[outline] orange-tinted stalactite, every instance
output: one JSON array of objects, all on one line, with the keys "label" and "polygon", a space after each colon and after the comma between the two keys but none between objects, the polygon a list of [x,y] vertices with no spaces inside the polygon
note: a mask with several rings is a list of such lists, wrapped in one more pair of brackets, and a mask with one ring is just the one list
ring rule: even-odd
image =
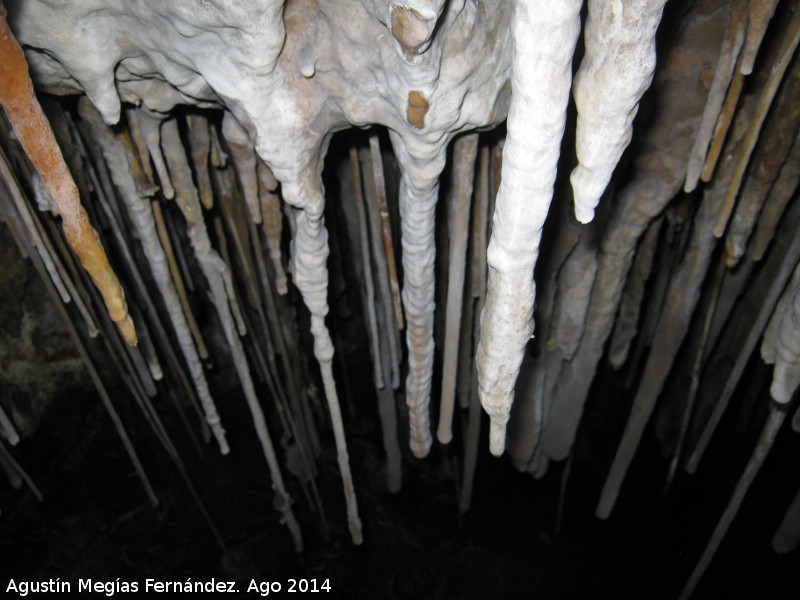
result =
[{"label": "orange-tinted stalactite", "polygon": [[45,182],[46,188],[56,204],[61,215],[64,233],[70,245],[102,294],[110,315],[129,344],[135,345],[137,340],[136,332],[129,314],[121,286],[109,263],[107,256],[80,200],[78,190],[64,160],[49,123],[35,96],[24,53],[7,24],[5,8],[0,4],[0,101],[19,141],[34,166]]}]

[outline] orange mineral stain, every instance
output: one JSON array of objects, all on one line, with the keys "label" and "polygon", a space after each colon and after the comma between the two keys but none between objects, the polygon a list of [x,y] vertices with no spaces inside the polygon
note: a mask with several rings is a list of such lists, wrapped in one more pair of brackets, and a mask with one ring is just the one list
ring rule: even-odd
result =
[{"label": "orange mineral stain", "polygon": [[24,53],[7,24],[5,8],[0,4],[0,101],[19,141],[33,165],[44,181],[46,188],[56,205],[62,217],[62,225],[67,241],[102,294],[111,318],[117,325],[126,341],[133,346],[137,343],[137,335],[125,301],[124,294],[117,278],[110,265],[97,233],[90,223],[87,213],[81,204],[77,187],[67,167],[48,121],[35,96]]}]

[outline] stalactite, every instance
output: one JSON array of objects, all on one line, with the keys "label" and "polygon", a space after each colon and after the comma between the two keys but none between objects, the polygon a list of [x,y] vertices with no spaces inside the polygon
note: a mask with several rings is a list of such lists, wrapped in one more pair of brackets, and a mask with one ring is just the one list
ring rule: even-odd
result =
[{"label": "stalactite", "polygon": [[360,254],[362,263],[364,287],[362,291],[362,302],[366,316],[366,323],[369,334],[369,347],[372,360],[374,383],[377,390],[383,389],[385,385],[383,371],[382,349],[379,339],[375,301],[375,292],[372,274],[372,261],[369,248],[369,238],[366,211],[364,205],[364,198],[361,180],[361,171],[359,163],[357,147],[350,148],[349,157],[352,171],[354,188],[354,199],[358,222],[360,246]]},{"label": "stalactite", "polygon": [[[390,385],[384,385],[382,389],[377,390],[378,400],[378,408],[381,424],[383,446],[386,454],[386,474],[387,488],[390,493],[399,493],[402,486],[402,455],[398,435],[396,404],[395,394]],[[382,362],[382,370],[388,373],[391,368],[389,363],[388,336],[384,334],[379,336],[380,347],[379,352],[379,357]],[[386,319],[386,314],[382,313],[379,318],[381,332],[386,332],[395,325]]]},{"label": "stalactite", "polygon": [[796,11],[785,32],[779,49],[753,115],[746,135],[737,155],[733,175],[729,184],[723,205],[713,230],[715,237],[721,237],[725,230],[737,196],[740,190],[740,186],[765,120],[779,86],[800,41],[800,11]]},{"label": "stalactite", "polygon": [[795,550],[800,544],[800,489],[788,509],[772,540],[772,547],[774,551],[780,554],[786,554]]},{"label": "stalactite", "polygon": [[765,333],[761,353],[767,364],[774,364],[774,372],[769,393],[776,402],[784,404],[789,401],[800,383],[800,264],[796,269],[794,275],[777,306]]},{"label": "stalactite", "polygon": [[379,138],[377,133],[372,133],[369,139],[370,153],[376,197],[380,211],[381,229],[384,245],[388,275],[392,297],[392,304],[398,329],[402,330],[404,326],[395,258],[387,200],[383,165]]},{"label": "stalactite", "polygon": [[435,208],[438,197],[439,178],[444,166],[444,152],[440,151],[427,162],[412,155],[410,150],[398,136],[392,134],[392,141],[402,173],[399,195],[399,199],[402,233],[404,280],[402,295],[406,319],[406,338],[409,351],[408,368],[405,389],[410,421],[410,447],[416,457],[423,459],[428,453],[432,444],[429,407],[434,354],[433,331],[434,287],[434,263],[435,251],[434,238]]},{"label": "stalactite", "polygon": [[474,366],[473,358],[477,342],[475,332],[479,330],[480,323],[474,319],[475,311],[481,310],[476,301],[485,295],[487,230],[490,187],[489,175],[490,147],[484,146],[479,149],[477,171],[474,176],[474,201],[472,207],[470,239],[470,255],[466,283],[469,289],[464,305],[461,324],[456,392],[460,407],[467,410],[472,403]]},{"label": "stalactite", "polygon": [[189,143],[197,180],[199,196],[203,207],[207,210],[213,209],[213,191],[208,167],[211,149],[211,144],[208,121],[204,115],[198,114],[189,114],[186,118],[188,129]]},{"label": "stalactite", "polygon": [[794,195],[800,181],[800,135],[798,135],[784,163],[781,167],[777,178],[773,183],[759,218],[753,238],[752,245],[752,259],[758,261],[762,259],[774,235],[780,218],[787,204]]},{"label": "stalactite", "polygon": [[319,365],[334,432],[337,450],[337,458],[343,483],[351,537],[354,544],[361,545],[363,539],[343,425],[332,368],[334,348],[324,320],[328,312],[327,296],[328,274],[325,262],[328,255],[327,232],[325,228],[322,213],[324,198],[321,181],[314,180],[314,175],[308,175],[304,181],[282,181],[284,197],[287,203],[296,207],[295,220],[296,230],[293,234],[294,250],[294,280],[311,314],[311,331],[314,337],[314,353]]},{"label": "stalactite", "polygon": [[[733,161],[729,158],[722,163],[726,168],[719,173],[713,186],[706,188],[701,204],[694,218],[690,240],[680,264],[671,279],[651,348],[630,414],[612,465],[602,490],[596,513],[600,519],[608,518],[614,505],[621,486],[645,428],[684,338],[687,333],[716,244],[716,239],[706,234],[717,218],[731,174],[730,167]],[[738,126],[734,126],[726,155],[732,157],[742,138],[749,111],[744,109],[740,112]]]},{"label": "stalactite", "polygon": [[172,200],[175,196],[175,191],[165,161],[161,146],[161,123],[163,119],[163,115],[158,115],[146,109],[139,109],[128,113],[137,119],[139,129],[150,157],[156,170],[161,186],[161,192],[165,199]]},{"label": "stalactite", "polygon": [[653,221],[648,227],[638,248],[635,259],[621,298],[608,351],[609,361],[613,368],[620,369],[625,363],[628,358],[631,343],[636,337],[640,314],[640,310],[645,291],[645,287],[649,279],[663,223],[663,218]]},{"label": "stalactite", "polygon": [[[363,187],[364,197],[369,225],[369,239],[373,255],[375,259],[375,278],[377,282],[380,296],[380,306],[386,323],[391,323],[394,317],[393,306],[387,261],[385,255],[385,246],[382,242],[382,224],[380,220],[379,203],[375,189],[374,178],[365,174]],[[391,370],[384,375],[390,379],[391,388],[396,389],[400,387],[400,370],[401,354],[399,334],[395,326],[383,331],[388,338],[388,350],[390,354],[390,362]],[[370,173],[374,170],[372,166],[371,152],[363,148],[360,153],[361,163],[364,173]]]},{"label": "stalactite", "polygon": [[43,495],[32,479],[19,463],[14,458],[2,442],[0,442],[0,458],[4,461],[4,465],[8,465],[20,478],[27,486],[38,502],[42,502],[45,500]]},{"label": "stalactite", "polygon": [[169,270],[167,257],[159,241],[155,220],[149,200],[138,196],[131,172],[130,163],[135,160],[130,148],[106,126],[91,106],[84,103],[81,110],[82,117],[92,126],[115,185],[126,207],[129,217],[135,228],[150,266],[151,273],[158,287],[203,408],[206,420],[216,439],[222,454],[228,454],[229,448],[214,401],[211,396],[200,359],[193,342],[189,327]]},{"label": "stalactite", "polygon": [[288,290],[287,285],[287,280],[283,265],[281,250],[281,241],[283,226],[283,219],[280,207],[280,199],[277,192],[277,181],[269,168],[259,159],[257,167],[259,182],[259,195],[262,218],[262,225],[267,241],[270,257],[274,272],[275,286],[279,295],[286,295]]},{"label": "stalactite", "polygon": [[730,525],[736,515],[753,480],[758,473],[769,452],[786,416],[785,409],[771,404],[767,419],[755,449],[743,472],[732,494],[731,498],[716,527],[704,551],[683,590],[680,596],[680,600],[688,600],[691,596],[716,552]]},{"label": "stalactite", "polygon": [[262,221],[258,187],[259,183],[257,171],[257,158],[248,134],[231,113],[227,112],[223,115],[222,134],[231,151],[247,205],[251,219],[259,225]]},{"label": "stalactite", "polygon": [[729,266],[735,265],[745,252],[748,239],[779,171],[787,158],[796,136],[800,122],[800,111],[792,110],[800,100],[800,59],[795,58],[773,108],[765,122],[760,144],[753,155],[750,173],[745,182],[726,235],[726,245]]},{"label": "stalactite", "polygon": [[667,57],[657,83],[662,108],[655,114],[638,156],[630,182],[615,195],[615,208],[606,225],[599,249],[597,273],[587,316],[587,326],[575,357],[565,365],[555,389],[543,445],[546,455],[556,460],[565,460],[573,443],[585,401],[606,341],[611,332],[614,317],[633,258],[633,249],[653,218],[660,213],[679,190],[685,175],[685,156],[690,151],[707,95],[700,81],[700,74],[718,49],[713,42],[719,37],[701,32],[724,27],[722,16],[717,12],[708,13],[709,6],[699,5],[695,10],[705,17],[690,22],[682,32],[672,56]]},{"label": "stalactite", "polygon": [[759,49],[768,27],[770,21],[775,11],[778,4],[778,0],[751,0],[749,4],[749,22],[746,40],[743,51],[743,59],[739,69],[744,75],[748,75],[752,72]]},{"label": "stalactite", "polygon": [[159,238],[167,259],[167,263],[184,315],[197,348],[200,359],[207,359],[209,354],[198,326],[191,309],[181,273],[173,249],[159,200],[153,200],[151,205]]},{"label": "stalactite", "polygon": [[735,0],[731,3],[729,22],[722,44],[718,61],[714,69],[714,75],[698,131],[690,154],[684,191],[691,192],[696,188],[709,150],[709,145],[723,113],[723,106],[740,52],[744,43],[748,20],[748,0]]},{"label": "stalactite", "polygon": [[792,224],[782,232],[782,243],[776,245],[781,247],[774,260],[778,264],[770,269],[765,268],[764,272],[768,273],[760,283],[765,292],[759,292],[760,307],[747,334],[746,339],[738,350],[733,368],[706,424],[705,424],[686,465],[687,472],[694,473],[717,427],[755,347],[761,337],[779,299],[797,264],[800,260],[800,237],[796,236],[796,219],[800,218],[800,204],[795,204],[791,215],[787,217],[787,222]]},{"label": "stalactite", "polygon": [[574,92],[578,113],[576,146],[579,164],[571,175],[574,196],[576,217],[582,224],[591,221],[596,207],[611,178],[613,172],[632,136],[633,123],[640,99],[651,83],[656,62],[655,47],[655,36],[666,0],[628,0],[624,2],[607,2],[600,0],[588,0],[588,17],[584,30],[585,55],[575,79]]},{"label": "stalactite", "polygon": [[4,409],[0,405],[0,433],[10,445],[15,446],[19,443],[19,436],[12,422],[9,418]]},{"label": "stalactite", "polygon": [[0,101],[19,140],[34,166],[41,176],[62,217],[62,225],[66,238],[103,296],[107,309],[126,341],[132,345],[136,345],[136,333],[125,302],[124,293],[81,203],[77,188],[65,163],[48,122],[34,94],[33,85],[28,74],[28,66],[22,50],[7,25],[5,8],[0,7],[0,52],[2,68],[0,72]]},{"label": "stalactite", "polygon": [[699,387],[701,371],[710,331],[723,281],[725,272],[726,255],[721,254],[714,279],[710,298],[703,319],[702,328],[692,364],[690,385],[682,412],[680,427],[678,436],[670,463],[665,484],[665,492],[669,491],[675,476],[689,428],[690,421],[694,412],[696,395]]},{"label": "stalactite", "polygon": [[462,310],[469,221],[473,188],[473,178],[478,145],[478,133],[473,133],[457,139],[454,144],[453,155],[453,188],[448,209],[448,223],[450,244],[448,254],[449,259],[448,270],[449,276],[447,289],[446,326],[439,420],[437,435],[439,442],[446,444],[452,440],[452,423],[456,386],[458,350],[459,344],[465,342],[459,339]]},{"label": "stalactite", "polygon": [[[520,3],[516,6],[511,26],[515,47],[513,85],[514,93],[508,119],[509,130],[504,149],[502,179],[495,208],[493,230],[488,250],[489,276],[477,362],[482,404],[491,417],[490,450],[495,455],[503,454],[505,433],[515,383],[525,346],[533,331],[532,315],[535,290],[532,275],[537,256],[541,231],[551,200],[571,81],[571,60],[579,29],[580,2],[571,1],[558,6],[539,6],[540,2]],[[526,163],[526,157],[539,156],[535,167]]]},{"label": "stalactite", "polygon": [[230,306],[230,284],[225,282],[226,267],[218,255],[212,248],[203,221],[199,198],[193,184],[187,158],[180,140],[177,123],[173,117],[162,124],[161,144],[175,185],[175,199],[187,222],[187,233],[212,295],[212,300],[218,313],[244,393],[270,472],[275,493],[275,506],[281,512],[292,535],[296,551],[301,551],[303,546],[299,526],[291,509],[292,500],[285,488],[283,479],[263,412],[257,398],[241,342],[234,328],[234,319]]}]

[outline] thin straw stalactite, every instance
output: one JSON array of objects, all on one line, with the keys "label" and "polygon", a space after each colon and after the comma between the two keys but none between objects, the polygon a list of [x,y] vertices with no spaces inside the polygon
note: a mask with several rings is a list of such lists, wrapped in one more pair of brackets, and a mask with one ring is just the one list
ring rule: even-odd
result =
[{"label": "thin straw stalactite", "polygon": [[235,328],[235,321],[230,304],[232,291],[226,281],[227,266],[213,249],[202,216],[202,211],[198,195],[193,183],[187,157],[179,135],[177,121],[173,118],[165,121],[162,126],[161,143],[175,189],[175,199],[187,223],[188,235],[197,260],[207,281],[214,305],[220,318],[231,353],[264,455],[267,461],[275,494],[275,506],[281,512],[290,531],[297,551],[302,551],[303,544],[299,527],[291,507],[292,500],[285,487],[275,451],[266,424],[266,420],[257,397],[242,344]]},{"label": "thin straw stalactite", "polygon": [[93,129],[109,168],[111,176],[136,230],[151,269],[151,273],[158,287],[203,408],[206,420],[216,439],[222,454],[229,453],[229,447],[214,401],[211,396],[200,359],[193,342],[189,326],[175,286],[169,272],[167,255],[159,242],[155,218],[149,200],[138,196],[133,178],[130,174],[135,170],[130,167],[130,162],[137,159],[131,154],[132,148],[124,142],[121,135],[116,136],[102,121],[99,114],[84,102],[81,107],[81,114]]},{"label": "thin straw stalactite", "polygon": [[294,280],[311,315],[311,332],[314,338],[314,354],[320,367],[324,389],[333,428],[337,451],[337,459],[343,484],[351,539],[356,546],[363,542],[361,522],[358,512],[356,495],[349,463],[349,458],[339,402],[333,375],[332,362],[334,350],[332,341],[324,320],[329,310],[327,302],[328,274],[326,264],[329,248],[322,210],[324,206],[324,195],[321,181],[314,180],[313,176],[308,176],[302,181],[282,181],[285,201],[296,208],[295,219],[296,230],[293,234],[294,246]]},{"label": "thin straw stalactite", "polygon": [[769,76],[760,96],[746,135],[737,155],[733,175],[729,184],[723,204],[713,230],[715,236],[719,238],[725,231],[748,164],[773,100],[800,40],[800,10],[797,10],[792,18],[784,34],[778,53],[770,71]]},{"label": "thin straw stalactite", "polygon": [[459,344],[464,343],[460,338],[460,323],[462,315],[469,220],[473,189],[473,181],[478,145],[478,133],[472,133],[459,138],[454,142],[453,157],[453,184],[448,211],[449,236],[447,302],[445,311],[446,317],[446,325],[439,421],[437,436],[440,443],[447,444],[452,440],[452,422],[455,399]]},{"label": "thin straw stalactite", "polygon": [[388,273],[392,297],[392,304],[398,329],[403,330],[404,324],[395,257],[394,256],[394,247],[386,193],[383,163],[381,154],[380,143],[377,133],[373,133],[369,138],[370,152],[376,196],[380,210],[381,225]]},{"label": "thin straw stalactite", "polygon": [[[386,318],[386,322],[390,323],[396,318],[393,309],[394,303],[391,291],[390,279],[383,241],[379,202],[375,188],[374,177],[369,176],[373,171],[371,151],[365,148],[359,150],[363,183],[362,188],[369,226],[369,239],[375,266],[375,277],[378,287],[381,308]],[[384,332],[388,336],[391,371],[384,374],[385,379],[390,379],[391,386],[394,390],[400,387],[400,372],[401,354],[399,332],[395,326]]]},{"label": "thin straw stalactite", "polygon": [[688,473],[695,472],[738,384],[751,355],[762,335],[785,287],[800,259],[800,236],[796,236],[796,224],[800,214],[800,202],[792,206],[792,212],[787,215],[786,226],[779,234],[775,248],[776,253],[774,261],[778,264],[773,270],[764,268],[766,281],[759,282],[766,290],[758,295],[759,307],[744,341],[738,350],[733,368],[726,381],[722,391],[687,461],[685,468]]},{"label": "thin straw stalactite", "polygon": [[366,324],[369,335],[368,341],[373,367],[374,384],[377,390],[383,389],[384,385],[383,363],[378,331],[375,297],[374,281],[372,274],[372,261],[369,246],[369,238],[366,211],[364,205],[364,198],[361,180],[361,173],[357,147],[352,147],[349,152],[349,156],[354,186],[354,198],[359,230],[360,252],[364,283],[362,304],[366,315]]},{"label": "thin straw stalactite", "polygon": [[735,68],[739,54],[744,43],[748,20],[748,0],[734,0],[730,7],[730,19],[718,60],[699,128],[689,158],[684,191],[688,193],[695,189],[701,174],[717,124],[723,112],[723,107]]},{"label": "thin straw stalactite", "polygon": [[[596,512],[598,518],[607,519],[615,503],[621,486],[647,424],[689,327],[716,244],[716,238],[707,234],[718,215],[731,174],[730,170],[731,160],[726,160],[715,184],[705,189],[701,204],[695,216],[690,239],[680,264],[671,279],[646,363],[624,432],[603,488]],[[727,155],[733,156],[742,136],[749,111],[743,110],[738,117],[739,122],[728,142]]]},{"label": "thin straw stalactite", "polygon": [[763,464],[786,417],[786,409],[775,404],[770,404],[769,413],[756,446],[732,494],[731,498],[720,519],[704,551],[694,569],[678,600],[688,600],[691,596],[710,563],[740,507],[749,488]]}]

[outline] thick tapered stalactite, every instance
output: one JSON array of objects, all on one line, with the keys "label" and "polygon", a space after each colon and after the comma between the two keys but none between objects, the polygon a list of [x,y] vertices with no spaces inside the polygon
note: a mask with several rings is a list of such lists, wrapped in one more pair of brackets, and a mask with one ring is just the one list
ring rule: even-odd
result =
[{"label": "thick tapered stalactite", "polygon": [[410,434],[410,444],[413,454],[420,458],[425,457],[430,450],[432,439],[430,428],[430,393],[433,374],[434,344],[433,340],[434,276],[435,245],[434,240],[435,207],[438,198],[439,178],[444,165],[443,152],[439,152],[431,162],[426,163],[410,154],[404,143],[393,135],[393,142],[402,172],[399,197],[402,233],[404,280],[402,295],[406,319],[409,373],[406,379],[406,402],[409,408]]},{"label": "thick tapered stalactite", "polygon": [[579,164],[571,175],[576,217],[582,224],[592,221],[596,207],[622,154],[630,142],[639,100],[650,85],[656,65],[655,36],[666,0],[625,0],[621,2],[609,2],[605,0],[588,0],[588,19],[584,28],[585,55],[575,79],[574,92],[578,112],[576,148]]},{"label": "thick tapered stalactite", "polygon": [[44,181],[47,189],[57,206],[66,238],[97,287],[101,292],[111,317],[128,343],[136,345],[136,331],[128,312],[123,291],[84,209],[80,200],[78,190],[67,167],[49,124],[35,96],[23,51],[7,25],[5,8],[0,5],[0,86],[0,102],[8,117],[21,144]]},{"label": "thick tapered stalactite", "polygon": [[746,41],[743,50],[743,57],[740,71],[747,76],[751,73],[763,39],[766,33],[768,25],[774,14],[779,0],[750,0],[749,7],[749,23]]},{"label": "thick tapered stalactite", "polygon": [[[535,1],[515,2],[511,27],[515,45],[512,82],[514,93],[508,119],[509,132],[504,148],[502,181],[495,207],[493,232],[487,253],[489,268],[486,306],[482,318],[482,332],[477,361],[482,404],[491,418],[490,449],[493,454],[500,455],[504,448],[506,427],[513,398],[513,390],[526,344],[533,332],[532,316],[535,291],[533,276],[541,232],[551,201],[571,82],[572,54],[580,28],[579,15],[581,3],[571,0],[557,6]],[[535,157],[535,165],[528,163]]]},{"label": "thick tapered stalactite", "polygon": [[694,219],[691,236],[682,261],[671,279],[659,321],[653,338],[651,351],[648,357],[622,438],[602,491],[596,514],[600,518],[607,518],[612,510],[623,481],[645,428],[689,326],[716,243],[716,238],[706,235],[716,220],[730,176],[730,167],[732,163],[733,147],[740,142],[748,112],[742,111],[740,127],[735,127],[729,142],[731,146],[715,185],[707,188]]},{"label": "thick tapered stalactite", "polygon": [[710,0],[696,5],[697,14],[681,32],[672,53],[666,57],[656,85],[661,100],[636,159],[630,182],[615,195],[615,208],[605,227],[598,253],[597,273],[587,316],[587,324],[576,355],[570,362],[565,364],[555,388],[543,448],[547,455],[556,460],[565,460],[574,441],[586,398],[606,341],[611,332],[614,318],[638,241],[653,218],[661,212],[680,189],[682,180],[685,176],[686,160],[706,101],[706,91],[702,84],[700,75],[708,63],[713,61],[718,50],[718,36],[701,34],[700,31],[717,31],[724,26],[723,17]]},{"label": "thick tapered stalactite", "polygon": [[320,367],[324,389],[334,431],[337,451],[337,458],[344,488],[350,532],[353,543],[357,545],[363,543],[363,538],[341,414],[332,366],[334,350],[330,334],[325,324],[325,318],[328,312],[327,294],[328,288],[328,273],[326,262],[329,252],[327,234],[322,213],[324,206],[324,198],[321,181],[315,180],[313,175],[308,175],[301,181],[283,181],[284,197],[288,203],[299,208],[295,213],[296,230],[293,236],[294,244],[294,280],[311,314],[311,329],[314,339],[314,354]]}]

